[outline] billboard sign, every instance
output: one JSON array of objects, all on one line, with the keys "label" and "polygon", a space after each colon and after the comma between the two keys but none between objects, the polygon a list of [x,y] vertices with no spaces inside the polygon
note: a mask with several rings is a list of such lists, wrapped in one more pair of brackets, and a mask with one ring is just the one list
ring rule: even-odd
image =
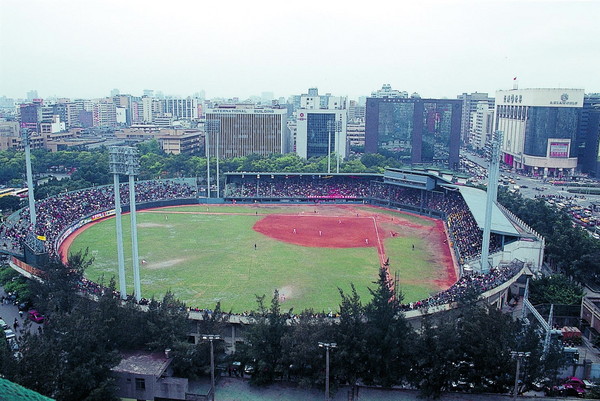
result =
[{"label": "billboard sign", "polygon": [[550,157],[559,158],[568,158],[569,156],[569,143],[567,142],[550,142],[549,147],[549,155]]}]

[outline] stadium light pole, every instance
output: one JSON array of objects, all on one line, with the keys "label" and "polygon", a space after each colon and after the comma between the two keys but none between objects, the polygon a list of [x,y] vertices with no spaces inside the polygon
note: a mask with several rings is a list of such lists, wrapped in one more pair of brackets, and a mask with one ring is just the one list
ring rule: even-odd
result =
[{"label": "stadium light pole", "polygon": [[318,346],[321,348],[325,348],[326,350],[326,366],[325,389],[325,400],[328,401],[330,400],[329,382],[330,378],[329,379],[330,374],[329,361],[329,354],[330,348],[332,349],[337,347],[337,343],[332,343],[318,342]]},{"label": "stadium light pole", "polygon": [[511,356],[516,359],[516,370],[514,387],[513,394],[513,400],[517,400],[518,389],[518,385],[520,372],[520,365],[522,358],[528,358],[531,354],[531,352],[523,352],[511,351]]},{"label": "stadium light pole", "polygon": [[219,157],[220,149],[220,122],[218,119],[216,122],[215,120],[216,132],[216,165],[217,187],[217,198],[220,198],[220,161]]},{"label": "stadium light pole", "polygon": [[489,272],[489,252],[492,218],[493,204],[496,202],[497,194],[499,167],[499,162],[500,146],[502,139],[502,131],[496,131],[492,144],[492,150],[488,175],[487,195],[486,202],[485,217],[483,231],[481,258],[481,272],[485,274]]},{"label": "stadium light pole", "polygon": [[36,216],[34,193],[33,178],[31,161],[30,142],[29,130],[26,128],[22,128],[21,133],[25,152],[27,187],[28,185],[28,197],[30,220],[32,230],[34,234],[36,233],[37,215]]},{"label": "stadium light pole", "polygon": [[328,121],[327,125],[328,137],[328,168],[327,173],[330,174],[331,172],[331,137],[332,125],[331,121]]},{"label": "stadium light pole", "polygon": [[335,141],[336,147],[336,156],[337,166],[336,171],[339,175],[340,161],[340,149],[339,151],[340,143],[339,145],[342,129],[342,121],[338,121],[337,123],[336,121],[336,137]]},{"label": "stadium light pole", "polygon": [[222,339],[220,335],[206,334],[202,334],[202,340],[210,342],[210,350],[211,372],[211,391],[212,395],[211,399],[214,401],[215,397],[215,377],[214,354],[214,350],[213,341]]},{"label": "stadium light pole", "polygon": [[125,154],[123,147],[113,146],[109,148],[109,163],[110,171],[113,175],[114,179],[115,215],[116,219],[117,254],[118,258],[119,286],[120,298],[124,300],[127,298],[126,287],[125,269],[124,264],[123,236],[122,229],[122,214],[120,198],[120,190],[119,175],[126,173]]},{"label": "stadium light pole", "polygon": [[206,122],[205,137],[205,150],[207,165],[207,198],[210,198],[210,161],[209,142],[209,138],[208,121]]}]

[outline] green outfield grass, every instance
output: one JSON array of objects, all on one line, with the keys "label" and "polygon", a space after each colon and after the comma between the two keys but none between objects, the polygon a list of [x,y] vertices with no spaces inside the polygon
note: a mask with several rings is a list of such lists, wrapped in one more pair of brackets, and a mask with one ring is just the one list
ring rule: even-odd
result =
[{"label": "green outfield grass", "polygon": [[[298,312],[309,307],[317,311],[337,311],[340,300],[338,287],[348,291],[353,282],[365,303],[370,299],[368,289],[377,278],[379,263],[376,248],[353,248],[335,249],[297,246],[272,239],[252,230],[253,224],[268,213],[299,213],[312,207],[280,206],[266,208],[247,206],[212,206],[205,206],[185,206],[138,213],[139,256],[147,263],[141,265],[142,296],[160,298],[169,289],[190,307],[213,308],[217,301],[221,301],[222,308],[227,311],[241,312],[256,309],[255,295],[266,295],[269,300],[276,288],[287,298],[281,303],[284,310],[291,308]],[[433,281],[444,267],[432,266],[421,239],[417,237],[387,238],[385,246],[394,267],[399,269],[405,301],[419,300],[436,291]],[[93,225],[76,237],[68,252],[88,248],[90,255],[95,258],[93,265],[86,271],[86,276],[94,281],[107,283],[112,276],[117,280],[115,218]],[[123,220],[128,293],[133,292],[129,215],[124,215]],[[169,211],[195,212],[196,214],[166,213]],[[407,261],[396,267],[393,260]],[[421,251],[412,251],[412,244]]]}]

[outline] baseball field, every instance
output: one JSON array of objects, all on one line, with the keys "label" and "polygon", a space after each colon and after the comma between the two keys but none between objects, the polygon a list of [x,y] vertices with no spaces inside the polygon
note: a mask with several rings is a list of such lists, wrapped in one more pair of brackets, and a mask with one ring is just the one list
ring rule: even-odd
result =
[{"label": "baseball field", "polygon": [[[208,206],[194,205],[138,211],[137,217],[142,296],[160,298],[169,289],[190,307],[213,309],[218,300],[225,311],[242,312],[256,309],[256,295],[265,295],[269,301],[274,290],[278,289],[283,311],[293,308],[295,312],[310,308],[317,312],[338,311],[340,300],[338,288],[348,291],[353,282],[364,303],[370,299],[368,288],[373,288],[380,266],[387,264],[392,278],[398,271],[400,286],[407,302],[418,300],[445,289],[457,280],[442,221],[363,205],[238,205]],[[118,281],[115,218],[110,218],[81,228],[61,245],[62,255],[87,248],[94,261],[85,273],[89,279],[106,284],[112,276]],[[123,231],[128,294],[133,292],[133,280],[129,215],[123,215]]]}]

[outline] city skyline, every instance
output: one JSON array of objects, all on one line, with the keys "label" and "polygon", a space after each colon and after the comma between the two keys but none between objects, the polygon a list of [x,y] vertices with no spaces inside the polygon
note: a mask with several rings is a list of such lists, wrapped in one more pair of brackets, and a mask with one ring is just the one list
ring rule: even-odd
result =
[{"label": "city skyline", "polygon": [[324,2],[309,1],[298,6],[271,1],[252,3],[232,1],[226,4],[198,3],[179,0],[160,7],[139,1],[76,2],[65,0],[50,3],[34,0],[26,3],[11,1],[4,4],[0,20],[0,96],[24,99],[29,90],[36,89],[40,97],[98,98],[108,96],[115,87],[122,93],[141,95],[146,88],[160,91],[169,96],[189,96],[204,90],[208,98],[247,98],[271,91],[276,98],[305,93],[309,87],[319,87],[319,92],[354,98],[368,95],[386,82],[399,90],[429,98],[454,98],[462,92],[489,92],[511,89],[515,76],[521,88],[560,87],[585,89],[587,93],[600,92],[600,77],[595,72],[600,44],[600,30],[594,20],[600,10],[600,3],[588,1],[507,1],[432,0],[416,3],[381,1],[370,2],[368,8],[355,7],[340,1]]}]

